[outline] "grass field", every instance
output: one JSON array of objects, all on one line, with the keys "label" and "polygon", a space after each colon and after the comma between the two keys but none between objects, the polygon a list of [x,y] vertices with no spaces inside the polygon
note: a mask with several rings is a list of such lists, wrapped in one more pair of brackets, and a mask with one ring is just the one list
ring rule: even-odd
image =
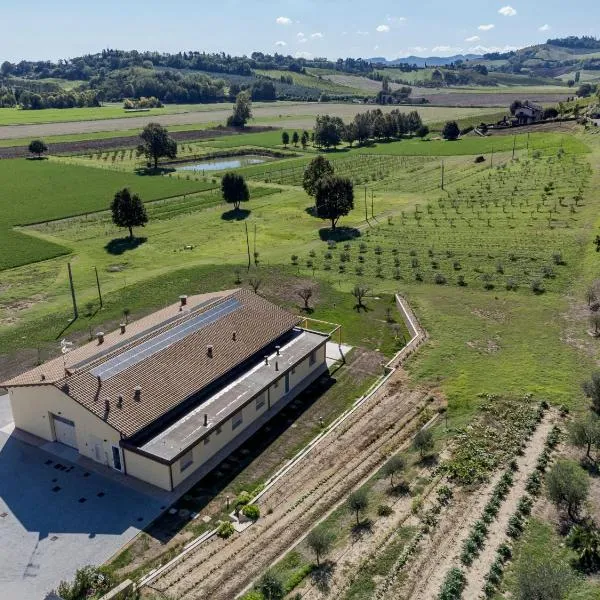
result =
[{"label": "grass field", "polygon": [[120,173],[57,163],[52,161],[33,161],[21,160],[0,160],[0,178],[3,192],[0,201],[1,227],[0,244],[0,270],[32,262],[47,259],[69,251],[64,247],[44,240],[34,239],[10,228],[19,225],[23,225],[106,209],[109,205],[113,195],[120,188],[129,187],[146,201],[196,192],[214,187],[213,183],[194,180],[176,179],[161,177],[139,176],[129,173]]}]

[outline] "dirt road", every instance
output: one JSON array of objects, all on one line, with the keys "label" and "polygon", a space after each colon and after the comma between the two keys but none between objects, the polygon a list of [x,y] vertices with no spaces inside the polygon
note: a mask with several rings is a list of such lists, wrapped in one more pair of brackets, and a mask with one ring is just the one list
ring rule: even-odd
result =
[{"label": "dirt road", "polygon": [[402,371],[397,371],[376,395],[359,409],[337,430],[311,453],[310,460],[303,461],[276,484],[260,501],[263,517],[256,525],[226,541],[215,538],[201,546],[153,583],[152,588],[185,600],[209,598],[213,600],[230,600],[263,572],[280,555],[289,548],[320,518],[384,461],[391,451],[398,448],[412,436],[416,428],[420,409],[427,401],[428,395],[425,390],[410,390],[407,379]]}]

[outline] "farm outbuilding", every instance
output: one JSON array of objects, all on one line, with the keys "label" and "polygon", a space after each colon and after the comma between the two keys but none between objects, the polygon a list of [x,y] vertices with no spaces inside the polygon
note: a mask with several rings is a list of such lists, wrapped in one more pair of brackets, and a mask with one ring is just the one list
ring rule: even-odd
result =
[{"label": "farm outbuilding", "polygon": [[544,115],[544,108],[540,105],[526,100],[523,105],[517,108],[515,112],[515,119],[518,125],[527,125],[541,121]]},{"label": "farm outbuilding", "polygon": [[196,479],[206,474],[327,370],[325,349],[328,335],[300,328],[301,319],[247,290],[232,290],[189,297],[181,296],[179,302],[108,334],[98,333],[95,340],[3,383],[8,390],[16,428],[40,438],[75,448],[81,455],[170,492],[194,474]]}]

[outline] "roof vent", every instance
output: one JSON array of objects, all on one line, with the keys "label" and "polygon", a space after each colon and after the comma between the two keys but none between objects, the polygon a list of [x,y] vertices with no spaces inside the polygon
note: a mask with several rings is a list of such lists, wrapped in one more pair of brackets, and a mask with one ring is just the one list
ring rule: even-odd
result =
[{"label": "roof vent", "polygon": [[125,323],[121,323],[120,326],[120,330],[121,334],[125,334],[126,330],[126,325]]},{"label": "roof vent", "polygon": [[121,409],[123,404],[123,397],[122,395],[118,395],[117,402],[117,408]]},{"label": "roof vent", "polygon": [[268,355],[265,355],[264,360],[265,358],[265,365],[269,365],[269,359]]},{"label": "roof vent", "polygon": [[98,332],[96,335],[98,342],[98,344],[102,344],[104,341],[104,332]]},{"label": "roof vent", "polygon": [[100,375],[98,375],[97,378],[98,388],[100,388],[102,383],[102,380]]},{"label": "roof vent", "polygon": [[237,333],[235,330],[232,335],[232,340],[235,341],[237,340]]},{"label": "roof vent", "polygon": [[207,355],[209,358],[213,358],[213,347],[212,345],[208,345],[207,348]]},{"label": "roof vent", "polygon": [[208,425],[208,414],[204,414],[204,421],[203,423],[206,428]]},{"label": "roof vent", "polygon": [[40,377],[42,381],[45,381],[46,379],[46,375],[43,373],[41,373]]},{"label": "roof vent", "polygon": [[134,389],[134,398],[136,401],[140,401],[141,399],[141,388],[140,386],[136,386]]},{"label": "roof vent", "polygon": [[180,306],[182,307],[187,305],[187,301],[188,297],[187,295],[180,295],[179,298],[180,302]]},{"label": "roof vent", "polygon": [[105,398],[105,411],[108,412],[110,411],[110,398]]},{"label": "roof vent", "polygon": [[275,371],[279,371],[278,361],[276,359],[275,364]]},{"label": "roof vent", "polygon": [[281,355],[280,354],[280,346],[278,345],[276,346],[275,347],[277,356]]}]

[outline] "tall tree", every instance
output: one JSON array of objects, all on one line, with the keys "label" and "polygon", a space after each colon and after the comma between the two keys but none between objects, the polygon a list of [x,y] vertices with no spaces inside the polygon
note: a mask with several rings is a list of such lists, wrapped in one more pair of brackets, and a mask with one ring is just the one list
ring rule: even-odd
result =
[{"label": "tall tree", "polygon": [[322,147],[327,149],[331,147],[337,147],[341,142],[345,127],[341,118],[337,117],[332,117],[328,115],[317,116],[314,132],[315,136],[315,142],[318,147]]},{"label": "tall tree", "polygon": [[307,131],[303,131],[301,138],[301,144],[303,149],[307,149],[306,148],[309,142],[310,137]]},{"label": "tall tree", "polygon": [[234,210],[239,210],[241,202],[247,202],[250,198],[249,190],[244,178],[244,177],[236,173],[228,172],[223,177],[221,183],[222,196],[225,201],[234,205]]},{"label": "tall tree", "polygon": [[303,187],[308,195],[314,197],[316,194],[317,184],[319,180],[334,175],[334,169],[330,162],[323,156],[319,155],[311,161],[305,170],[303,176]]},{"label": "tall tree", "polygon": [[177,143],[168,134],[167,129],[157,123],[149,123],[143,130],[140,136],[144,144],[140,144],[137,149],[138,156],[144,155],[149,160],[153,160],[155,170],[158,165],[158,160],[163,157],[174,159],[177,155]]},{"label": "tall tree", "polygon": [[44,141],[40,139],[36,139],[31,141],[28,147],[30,153],[37,154],[38,158],[41,158],[42,154],[48,151],[48,147]]},{"label": "tall tree", "polygon": [[350,179],[336,176],[331,176],[321,179],[317,182],[315,199],[316,203],[316,210],[318,217],[331,221],[331,229],[335,231],[339,218],[348,214],[354,208],[354,193],[353,184]]},{"label": "tall tree", "polygon": [[294,131],[292,137],[292,142],[295,147],[297,147],[300,139],[297,131]]},{"label": "tall tree", "polygon": [[582,388],[586,396],[591,399],[592,403],[592,410],[600,415],[600,371],[592,372],[591,379],[587,381],[582,384]]},{"label": "tall tree", "polygon": [[405,463],[403,459],[400,455],[396,454],[391,457],[385,464],[383,468],[383,475],[390,477],[390,484],[394,487],[394,476],[400,473],[405,468]]},{"label": "tall tree", "polygon": [[258,590],[261,592],[266,600],[280,600],[285,596],[285,592],[283,584],[279,578],[271,571],[266,571],[259,580],[257,586]]},{"label": "tall tree", "polygon": [[315,553],[317,566],[318,568],[320,565],[320,558],[330,550],[333,543],[333,537],[330,532],[323,527],[317,527],[310,532],[306,538],[306,542],[309,548]]},{"label": "tall tree", "polygon": [[595,462],[591,455],[591,451],[592,447],[596,448],[600,447],[600,419],[595,415],[588,415],[572,423],[569,429],[569,435],[571,443],[575,446],[586,450],[586,455],[588,459]]},{"label": "tall tree", "polygon": [[252,101],[250,95],[246,92],[240,92],[236,98],[236,103],[233,109],[233,114],[227,119],[227,126],[243,128],[252,116]]},{"label": "tall tree", "polygon": [[430,429],[420,429],[413,440],[413,448],[420,452],[420,457],[423,458],[425,454],[434,448],[434,444],[433,435]]},{"label": "tall tree", "polygon": [[460,134],[460,129],[456,121],[448,121],[445,125],[442,131],[442,135],[444,139],[449,140],[457,140]]},{"label": "tall tree", "polygon": [[144,205],[141,199],[137,194],[131,195],[129,188],[124,188],[116,193],[111,205],[112,219],[115,225],[128,229],[130,239],[134,239],[133,232],[133,227],[143,227],[148,221],[147,213]]},{"label": "tall tree", "polygon": [[285,147],[289,144],[290,138],[289,133],[286,131],[284,131],[281,136],[282,142]]},{"label": "tall tree", "polygon": [[369,498],[367,492],[364,488],[360,488],[349,495],[347,502],[348,509],[356,514],[357,525],[361,524],[360,523],[359,516],[361,512],[365,510],[368,506],[369,502]]}]

